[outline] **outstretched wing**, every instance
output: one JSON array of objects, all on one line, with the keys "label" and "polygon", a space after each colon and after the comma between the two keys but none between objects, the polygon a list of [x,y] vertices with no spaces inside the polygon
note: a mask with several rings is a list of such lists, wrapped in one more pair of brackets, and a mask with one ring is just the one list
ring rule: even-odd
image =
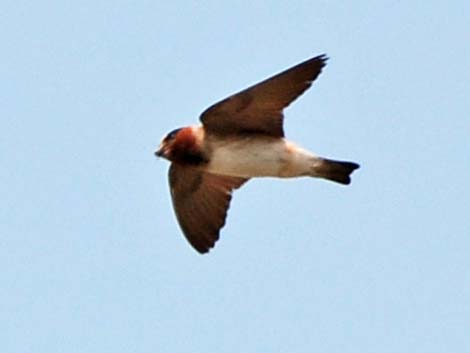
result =
[{"label": "outstretched wing", "polygon": [[207,131],[222,134],[228,134],[248,132],[265,134],[276,137],[283,137],[283,109],[309,88],[314,80],[318,77],[328,58],[324,55],[320,55],[297,65],[225,99],[211,106],[201,114],[200,119]]},{"label": "outstretched wing", "polygon": [[169,182],[173,204],[177,219],[182,230],[185,236],[190,243],[198,252],[203,253],[208,252],[219,238],[219,231],[224,226],[227,213],[231,199],[232,191],[238,188],[249,179],[245,178],[226,176],[202,172],[194,168],[175,163],[172,163],[169,170]]}]

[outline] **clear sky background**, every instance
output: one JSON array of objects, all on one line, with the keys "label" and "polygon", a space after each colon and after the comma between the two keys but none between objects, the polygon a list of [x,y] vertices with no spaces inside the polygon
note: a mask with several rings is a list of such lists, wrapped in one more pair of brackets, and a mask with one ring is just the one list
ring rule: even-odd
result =
[{"label": "clear sky background", "polygon": [[[0,349],[1,353],[178,352],[290,352],[415,352],[470,352],[470,2],[466,1],[292,1],[279,2],[39,1],[3,1],[0,16],[0,199]],[[319,80],[286,111],[286,136],[320,155],[359,162],[361,166],[348,187],[314,179],[281,180],[271,179],[254,180],[235,193],[227,224],[214,251],[201,257],[184,239],[174,217],[167,184],[168,163],[152,155],[164,134],[177,127],[197,123],[199,114],[212,103],[288,67],[323,52],[331,58]]]}]

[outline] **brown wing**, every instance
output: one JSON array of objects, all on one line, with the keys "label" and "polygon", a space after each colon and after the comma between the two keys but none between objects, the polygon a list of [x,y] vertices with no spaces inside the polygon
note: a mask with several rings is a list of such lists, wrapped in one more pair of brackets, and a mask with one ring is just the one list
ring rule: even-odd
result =
[{"label": "brown wing", "polygon": [[200,118],[206,130],[221,134],[241,133],[245,132],[256,133],[261,133],[277,137],[283,137],[283,109],[309,88],[326,64],[327,56],[320,55],[291,68],[229,97],[213,105],[203,112]]},{"label": "brown wing", "polygon": [[173,204],[176,215],[181,228],[185,236],[190,243],[198,252],[203,253],[208,252],[219,238],[219,231],[224,225],[231,198],[232,190],[238,188],[249,179],[236,177],[224,176],[202,172],[194,168],[172,163],[169,170],[169,180]]}]

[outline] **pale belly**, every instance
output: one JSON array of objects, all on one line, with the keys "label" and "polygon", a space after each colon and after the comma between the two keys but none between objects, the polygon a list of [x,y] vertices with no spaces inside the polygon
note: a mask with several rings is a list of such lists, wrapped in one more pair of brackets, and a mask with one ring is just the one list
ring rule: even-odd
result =
[{"label": "pale belly", "polygon": [[263,176],[284,177],[293,177],[307,175],[311,174],[312,165],[316,158],[313,154],[283,139],[247,139],[249,140],[230,141],[226,141],[218,143],[214,143],[213,150],[209,164],[206,167],[209,172],[227,175],[245,177],[259,177]]}]

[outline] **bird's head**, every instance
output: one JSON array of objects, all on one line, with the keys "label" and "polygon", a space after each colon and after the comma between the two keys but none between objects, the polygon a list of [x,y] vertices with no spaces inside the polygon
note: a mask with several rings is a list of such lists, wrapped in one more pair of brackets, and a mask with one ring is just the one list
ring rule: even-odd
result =
[{"label": "bird's head", "polygon": [[172,131],[165,136],[162,140],[159,147],[155,152],[156,157],[162,157],[166,159],[171,160],[171,158],[172,152],[174,148],[174,144],[176,143],[178,134],[182,129],[183,128],[179,128]]},{"label": "bird's head", "polygon": [[197,127],[185,127],[173,130],[164,137],[159,147],[155,153],[156,157],[162,157],[170,161],[177,162],[185,162],[192,163],[193,161],[201,159],[201,142],[202,144],[201,135],[201,129]]}]

